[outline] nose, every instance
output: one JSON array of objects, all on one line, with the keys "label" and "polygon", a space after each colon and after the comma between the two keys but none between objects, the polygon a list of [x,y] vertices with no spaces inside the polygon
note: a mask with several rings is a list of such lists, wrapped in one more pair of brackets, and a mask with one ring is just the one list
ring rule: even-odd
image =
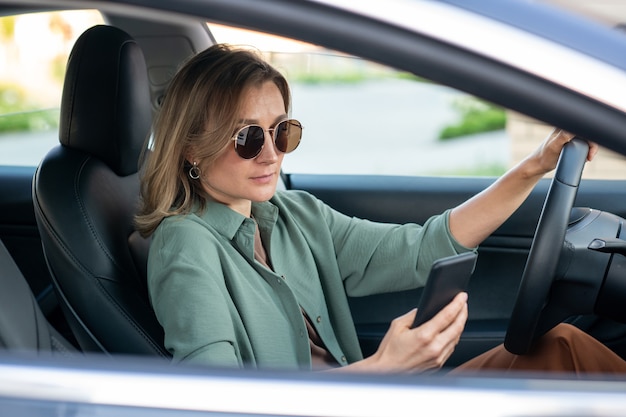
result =
[{"label": "nose", "polygon": [[276,148],[272,134],[272,131],[264,130],[265,141],[262,149],[256,160],[262,163],[274,163],[278,160],[279,156],[279,152]]}]

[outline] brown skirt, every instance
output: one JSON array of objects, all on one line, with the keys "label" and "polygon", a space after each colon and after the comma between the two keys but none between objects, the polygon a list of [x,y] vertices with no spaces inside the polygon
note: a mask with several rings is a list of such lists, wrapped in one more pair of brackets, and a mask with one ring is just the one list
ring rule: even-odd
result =
[{"label": "brown skirt", "polygon": [[526,372],[543,371],[572,373],[580,375],[597,373],[608,374],[626,374],[626,362],[616,354],[597,340],[572,325],[566,324],[560,324],[539,339],[531,351],[526,355],[519,356],[508,352],[502,344],[472,359],[451,371],[454,374],[475,370],[490,370],[502,372],[522,371]]}]

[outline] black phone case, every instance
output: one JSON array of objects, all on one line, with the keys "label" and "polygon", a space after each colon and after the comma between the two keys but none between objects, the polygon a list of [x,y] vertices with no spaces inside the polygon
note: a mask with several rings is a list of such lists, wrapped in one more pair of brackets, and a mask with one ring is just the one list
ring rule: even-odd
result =
[{"label": "black phone case", "polygon": [[477,256],[474,252],[469,252],[458,255],[443,258],[436,260],[433,264],[418,306],[418,310],[412,328],[416,327],[431,319],[453,299],[460,292],[466,291],[470,277],[473,272]]}]

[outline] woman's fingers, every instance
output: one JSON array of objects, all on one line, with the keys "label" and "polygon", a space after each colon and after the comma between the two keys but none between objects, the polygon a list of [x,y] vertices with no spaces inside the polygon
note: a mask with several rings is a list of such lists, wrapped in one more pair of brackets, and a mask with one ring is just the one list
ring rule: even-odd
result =
[{"label": "woman's fingers", "polygon": [[440,333],[449,327],[457,318],[459,314],[467,305],[468,294],[464,292],[461,292],[445,307],[429,321],[420,326],[422,328],[429,332]]},{"label": "woman's fingers", "polygon": [[420,354],[423,361],[420,365],[421,370],[436,368],[443,366],[454,350],[459,341],[467,319],[467,293],[458,293],[451,303],[450,303],[429,321],[420,326],[414,330],[418,344],[422,346]]},{"label": "woman's fingers", "polygon": [[[576,135],[556,127],[544,141],[534,154],[540,162],[545,172],[549,172],[555,168],[559,157],[564,145],[573,139]],[[598,146],[596,143],[588,141],[589,149],[587,156],[587,161],[592,161],[598,151]]]},{"label": "woman's fingers", "polygon": [[599,149],[599,147],[597,143],[588,141],[589,147],[589,151],[587,157],[587,161],[592,161],[593,159],[596,155]]},{"label": "woman's fingers", "polygon": [[369,369],[396,372],[414,372],[441,367],[452,353],[459,340],[467,318],[467,293],[460,293],[443,309],[429,321],[416,328],[411,327],[415,318],[416,308],[394,319],[391,324],[376,353],[368,359]]}]

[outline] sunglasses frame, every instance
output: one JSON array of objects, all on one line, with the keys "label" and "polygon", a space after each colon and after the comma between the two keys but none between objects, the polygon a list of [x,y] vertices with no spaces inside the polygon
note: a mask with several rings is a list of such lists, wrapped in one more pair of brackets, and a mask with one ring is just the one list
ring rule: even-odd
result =
[{"label": "sunglasses frame", "polygon": [[[286,118],[276,123],[274,127],[267,129],[265,129],[261,126],[257,124],[249,124],[239,128],[231,138],[234,143],[235,150],[238,156],[244,159],[250,160],[254,159],[260,155],[264,147],[265,143],[265,136],[264,137],[263,143],[257,152],[251,157],[247,158],[241,155],[237,150],[238,145],[237,140],[239,135],[242,130],[252,127],[256,127],[261,129],[265,135],[265,132],[269,133],[275,148],[278,152],[289,153],[293,151],[298,147],[302,137],[302,131],[304,127],[300,121],[296,119],[290,118]],[[280,124],[284,123],[287,122],[296,122],[300,129],[300,137],[295,147],[289,151],[285,152],[278,149],[276,145],[276,130]]]}]

